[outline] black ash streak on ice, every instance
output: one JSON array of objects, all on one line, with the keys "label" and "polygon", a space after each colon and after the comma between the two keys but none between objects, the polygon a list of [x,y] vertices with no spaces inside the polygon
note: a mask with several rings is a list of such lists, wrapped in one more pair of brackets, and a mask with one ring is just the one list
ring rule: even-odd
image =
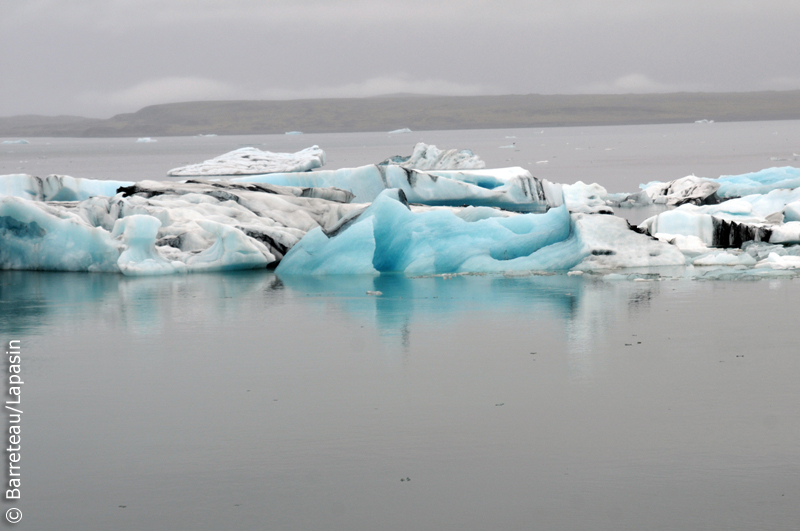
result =
[{"label": "black ash streak on ice", "polygon": [[[121,270],[126,275],[274,267],[289,255],[291,265],[280,264],[284,273],[354,273],[400,271],[419,275],[472,271],[495,272],[536,269],[593,271],[635,267],[687,265],[712,260],[739,260],[735,254],[708,259],[696,249],[685,256],[676,248],[678,236],[695,237],[707,254],[726,249],[740,249],[751,241],[776,245],[772,249],[760,248],[759,252],[774,251],[765,267],[792,270],[794,250],[785,246],[800,241],[800,231],[792,219],[800,196],[785,197],[785,211],[741,218],[740,212],[725,212],[726,205],[742,205],[742,200],[721,193],[728,182],[690,176],[667,183],[651,183],[635,194],[609,194],[599,185],[559,185],[537,178],[522,168],[483,169],[483,163],[469,151],[444,150],[418,143],[411,157],[394,157],[379,164],[341,170],[254,175],[235,182],[192,179],[177,183],[149,181],[130,183],[99,182],[54,175],[46,178],[18,175],[0,177],[0,190],[22,197],[0,197],[0,234],[7,250],[0,254],[3,269]],[[38,250],[35,243],[61,237],[90,242],[92,257],[60,257],[56,251]],[[613,207],[633,208],[656,203],[678,208],[650,218],[636,228],[613,214]],[[197,172],[207,174],[254,156],[252,150],[238,150],[194,167]],[[800,183],[792,168],[775,169],[782,183]],[[463,260],[453,259],[456,248],[446,240],[452,234],[462,246]],[[315,164],[324,163],[324,153],[315,145],[312,149]],[[295,157],[303,153],[275,154],[260,152],[256,156]],[[678,233],[671,232],[678,211],[683,221]],[[761,184],[775,181],[774,175],[764,174]],[[249,166],[236,169],[241,174],[258,170]],[[414,233],[424,233],[428,241],[420,243]],[[488,247],[474,247],[474,243],[489,239]],[[304,237],[319,228],[312,239]],[[404,209],[394,210],[393,201]]]}]

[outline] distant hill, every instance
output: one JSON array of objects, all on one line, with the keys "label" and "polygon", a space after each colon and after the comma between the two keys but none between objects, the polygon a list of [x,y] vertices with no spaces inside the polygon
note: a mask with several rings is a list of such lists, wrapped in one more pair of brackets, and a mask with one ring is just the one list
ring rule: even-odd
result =
[{"label": "distant hill", "polygon": [[678,123],[707,119],[720,122],[737,121],[800,119],[800,90],[735,93],[688,93],[609,95],[543,95],[461,96],[392,95],[357,99],[321,99],[266,101],[213,101],[176,103],[148,106],[134,113],[116,115],[109,119],[93,119],[74,117],[19,116],[0,119],[0,137],[68,136],[73,137],[109,137],[176,136],[203,134],[267,134],[300,131],[308,133],[388,131],[406,127],[415,130],[433,130]]}]

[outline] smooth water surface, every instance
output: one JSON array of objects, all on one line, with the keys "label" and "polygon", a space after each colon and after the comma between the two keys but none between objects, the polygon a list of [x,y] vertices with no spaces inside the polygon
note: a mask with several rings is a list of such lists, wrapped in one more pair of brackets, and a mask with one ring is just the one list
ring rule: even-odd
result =
[{"label": "smooth water surface", "polygon": [[275,152],[294,152],[316,144],[325,150],[328,161],[324,169],[335,169],[377,163],[395,155],[410,155],[415,144],[420,141],[446,149],[471,149],[485,161],[488,168],[520,166],[552,182],[569,184],[579,181],[601,184],[611,192],[637,192],[639,184],[655,180],[668,181],[692,174],[713,178],[729,174],[740,174],[776,166],[797,165],[797,155],[800,151],[800,120],[787,121],[551,128],[533,129],[443,131],[421,131],[404,134],[368,133],[194,137],[160,137],[153,143],[137,143],[135,138],[78,139],[74,138],[29,138],[29,145],[3,145],[0,149],[0,174],[25,173],[41,176],[55,173],[84,178],[119,180],[167,179],[166,174],[172,168],[200,162],[244,146],[252,146]]},{"label": "smooth water surface", "polygon": [[0,328],[4,340],[22,340],[24,380],[22,521],[18,529],[52,530],[269,529],[381,530],[674,529],[792,529],[800,519],[800,419],[797,414],[800,362],[795,311],[800,280],[617,282],[562,275],[507,278],[502,276],[281,278],[267,271],[138,279],[100,274],[0,272]]}]

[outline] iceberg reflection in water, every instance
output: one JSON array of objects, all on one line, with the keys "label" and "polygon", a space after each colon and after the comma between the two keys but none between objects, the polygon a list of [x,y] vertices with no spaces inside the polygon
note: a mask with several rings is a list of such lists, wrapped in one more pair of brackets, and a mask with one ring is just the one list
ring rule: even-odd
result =
[{"label": "iceberg reflection in water", "polygon": [[722,528],[780,528],[800,519],[797,491],[800,422],[794,412],[798,370],[793,306],[800,292],[798,279],[743,281],[642,280],[619,282],[589,275],[513,276],[494,275],[434,276],[282,277],[265,271],[130,278],[121,275],[0,271],[0,329],[22,341],[26,365],[26,428],[27,491],[20,510],[38,518],[38,529],[142,529],[146,528],[241,529],[250,527],[306,529],[518,529],[520,522],[599,530],[699,528],[711,518]]}]

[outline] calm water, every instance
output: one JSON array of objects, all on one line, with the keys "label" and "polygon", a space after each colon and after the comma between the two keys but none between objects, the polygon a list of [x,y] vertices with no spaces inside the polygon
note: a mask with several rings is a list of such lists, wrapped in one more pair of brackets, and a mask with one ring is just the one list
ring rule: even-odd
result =
[{"label": "calm water", "polygon": [[410,279],[400,276],[317,279],[278,278],[270,272],[132,279],[114,275],[1,272],[0,325],[6,338],[22,339],[25,386],[23,394],[22,529],[50,530],[243,529],[600,529],[789,529],[800,520],[800,422],[797,413],[799,366],[796,314],[800,280],[745,282],[611,282],[559,275],[508,279],[500,276]]},{"label": "calm water", "polygon": [[471,149],[485,160],[488,167],[522,166],[538,176],[558,183],[597,182],[612,192],[636,192],[639,184],[655,180],[668,181],[692,174],[708,177],[749,172],[775,166],[797,165],[795,153],[800,153],[800,121],[792,121],[528,129],[448,131],[428,131],[403,134],[370,133],[196,137],[165,137],[154,143],[136,143],[135,139],[64,139],[30,138],[30,145],[0,145],[0,174],[25,173],[42,176],[54,173],[86,178],[122,180],[166,179],[166,172],[173,168],[203,161],[246,145],[277,152],[292,152],[317,144],[325,150],[328,157],[327,170],[376,163],[394,155],[410,155],[416,142],[422,141],[443,148]]},{"label": "calm water", "polygon": [[[491,275],[445,278],[368,277],[298,278],[257,272],[128,279],[119,275],[0,272],[0,339],[22,341],[22,501],[1,505],[23,510],[19,529],[40,530],[449,530],[794,529],[800,519],[800,404],[797,308],[800,280],[615,282],[561,275],[512,278]],[[2,146],[0,172],[63,173],[92,178],[161,178],[169,168],[215,156],[249,142],[274,151],[297,150],[316,142],[329,153],[329,167],[355,166],[410,152],[415,140],[475,150],[492,166],[532,162],[535,173],[559,182],[596,181],[615,191],[635,189],[639,182],[694,174],[715,176],[795,163],[767,160],[796,152],[798,122],[427,133],[161,139],[153,145],[124,140],[32,139],[29,146]],[[514,141],[520,150],[499,148]]]}]

